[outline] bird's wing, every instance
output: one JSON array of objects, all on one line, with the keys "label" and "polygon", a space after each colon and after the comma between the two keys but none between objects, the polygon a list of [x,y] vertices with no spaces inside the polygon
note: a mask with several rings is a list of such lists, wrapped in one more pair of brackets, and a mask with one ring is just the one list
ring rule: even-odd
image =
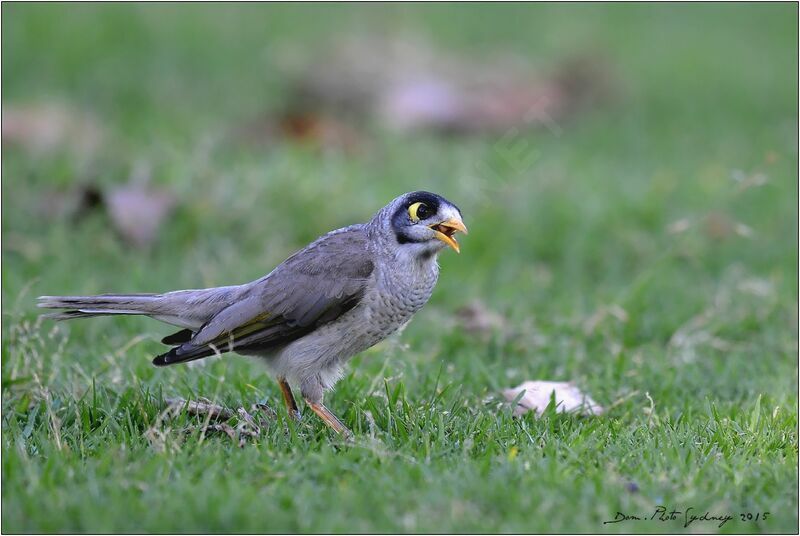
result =
[{"label": "bird's wing", "polygon": [[252,283],[240,300],[216,314],[187,342],[183,342],[168,352],[155,358],[153,363],[160,366],[189,361],[215,354],[238,350],[265,350],[286,344],[314,330],[317,326],[332,321],[357,305],[363,296],[374,267],[365,232],[361,226],[354,226],[329,233],[287,259],[268,275]]}]

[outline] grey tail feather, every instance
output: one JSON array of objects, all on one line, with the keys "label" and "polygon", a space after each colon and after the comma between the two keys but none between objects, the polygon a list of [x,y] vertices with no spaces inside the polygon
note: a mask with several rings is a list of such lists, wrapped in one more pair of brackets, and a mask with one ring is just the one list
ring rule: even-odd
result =
[{"label": "grey tail feather", "polygon": [[42,296],[38,298],[37,307],[51,309],[68,309],[66,310],[42,315],[43,317],[58,320],[64,320],[105,315],[134,315],[151,314],[155,312],[153,306],[161,295],[155,294],[105,294],[93,296]]},{"label": "grey tail feather", "polygon": [[95,312],[87,312],[79,310],[71,310],[67,311],[63,311],[54,313],[48,313],[40,315],[42,318],[60,321],[81,318],[86,318],[105,315],[126,315],[145,314],[143,313],[121,312],[117,311]]}]

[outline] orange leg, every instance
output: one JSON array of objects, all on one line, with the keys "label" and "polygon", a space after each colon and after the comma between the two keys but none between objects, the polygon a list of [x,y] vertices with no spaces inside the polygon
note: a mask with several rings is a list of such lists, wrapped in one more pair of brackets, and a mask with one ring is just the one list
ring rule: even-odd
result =
[{"label": "orange leg", "polygon": [[323,421],[329,427],[339,434],[349,438],[353,436],[352,432],[329,410],[321,403],[315,403],[311,402],[306,399],[307,404]]},{"label": "orange leg", "polygon": [[280,378],[278,381],[283,397],[284,403],[287,411],[292,418],[299,421],[301,415],[291,390],[291,388],[288,383],[284,378]]}]

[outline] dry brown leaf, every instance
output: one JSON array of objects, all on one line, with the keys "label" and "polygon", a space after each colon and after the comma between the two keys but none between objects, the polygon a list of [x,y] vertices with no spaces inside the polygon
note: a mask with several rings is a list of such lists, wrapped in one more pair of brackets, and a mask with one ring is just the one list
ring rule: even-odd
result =
[{"label": "dry brown leaf", "polygon": [[232,411],[205,399],[198,401],[189,401],[179,398],[169,398],[164,400],[168,407],[176,413],[184,410],[191,415],[198,416],[205,416],[215,420],[230,420],[235,415]]},{"label": "dry brown leaf", "polygon": [[731,236],[734,232],[734,226],[735,222],[726,214],[721,212],[710,212],[705,219],[705,232],[708,237],[715,240],[723,240]]},{"label": "dry brown leaf", "polygon": [[[258,403],[251,406],[250,412],[241,407],[233,411],[204,398],[192,402],[181,398],[167,398],[167,412],[174,416],[184,410],[191,415],[206,418],[208,422],[201,427],[202,433],[216,432],[225,434],[234,441],[238,435],[238,446],[243,447],[248,439],[259,438],[276,416],[275,412],[263,403]],[[237,417],[239,421],[235,429],[225,422],[234,418]],[[190,427],[183,431],[189,433],[198,428]]]},{"label": "dry brown leaf", "polygon": [[170,215],[177,203],[176,197],[168,191],[150,186],[147,177],[135,176],[131,181],[123,185],[104,189],[93,183],[82,183],[65,191],[61,190],[44,191],[40,195],[37,209],[41,217],[51,219],[68,218],[76,222],[93,210],[104,207],[114,229],[130,244],[140,248],[145,248],[154,242],[162,225]]},{"label": "dry brown leaf", "polygon": [[331,46],[324,56],[294,74],[295,81],[290,109],[329,114],[366,121],[376,120],[386,128],[403,131],[427,129],[443,133],[503,133],[513,128],[545,127],[559,130],[558,122],[580,110],[611,99],[612,93],[612,78],[606,62],[594,56],[565,61],[549,74],[534,71],[528,59],[505,55],[480,59],[452,56],[413,39],[355,38]]},{"label": "dry brown leaf", "polygon": [[82,156],[91,156],[102,143],[103,133],[98,123],[88,115],[66,105],[54,102],[47,102],[25,105],[4,105],[2,112],[2,142],[20,146],[29,151],[39,153],[65,149]]},{"label": "dry brown leaf", "polygon": [[125,185],[111,189],[105,195],[106,210],[115,228],[126,241],[139,248],[147,247],[157,238],[158,232],[165,220],[169,216],[176,204],[176,197],[169,192],[152,187],[140,182],[136,181]]},{"label": "dry brown leaf", "polygon": [[487,307],[485,303],[476,300],[460,308],[456,312],[456,316],[461,327],[468,332],[483,335],[504,331],[507,325],[507,321],[503,316]]},{"label": "dry brown leaf", "polygon": [[275,144],[283,141],[287,141],[320,149],[330,149],[351,152],[357,151],[364,141],[358,131],[347,122],[329,115],[301,112],[291,112],[280,115],[267,114],[263,116],[234,129],[232,136],[237,141],[254,146]]},{"label": "dry brown leaf", "polygon": [[74,221],[79,219],[95,209],[103,205],[103,193],[96,184],[87,182],[71,187],[66,190],[47,190],[40,192],[37,207],[40,218],[55,219],[68,218]]}]

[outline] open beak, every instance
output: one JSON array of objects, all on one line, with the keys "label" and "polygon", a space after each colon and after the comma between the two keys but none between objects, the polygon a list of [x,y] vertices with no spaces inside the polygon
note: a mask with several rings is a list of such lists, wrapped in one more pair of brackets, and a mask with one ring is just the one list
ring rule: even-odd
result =
[{"label": "open beak", "polygon": [[457,232],[463,232],[464,234],[468,234],[467,228],[460,218],[451,218],[449,220],[429,226],[435,233],[435,237],[454,249],[458,253],[460,253],[460,247],[453,235]]}]

